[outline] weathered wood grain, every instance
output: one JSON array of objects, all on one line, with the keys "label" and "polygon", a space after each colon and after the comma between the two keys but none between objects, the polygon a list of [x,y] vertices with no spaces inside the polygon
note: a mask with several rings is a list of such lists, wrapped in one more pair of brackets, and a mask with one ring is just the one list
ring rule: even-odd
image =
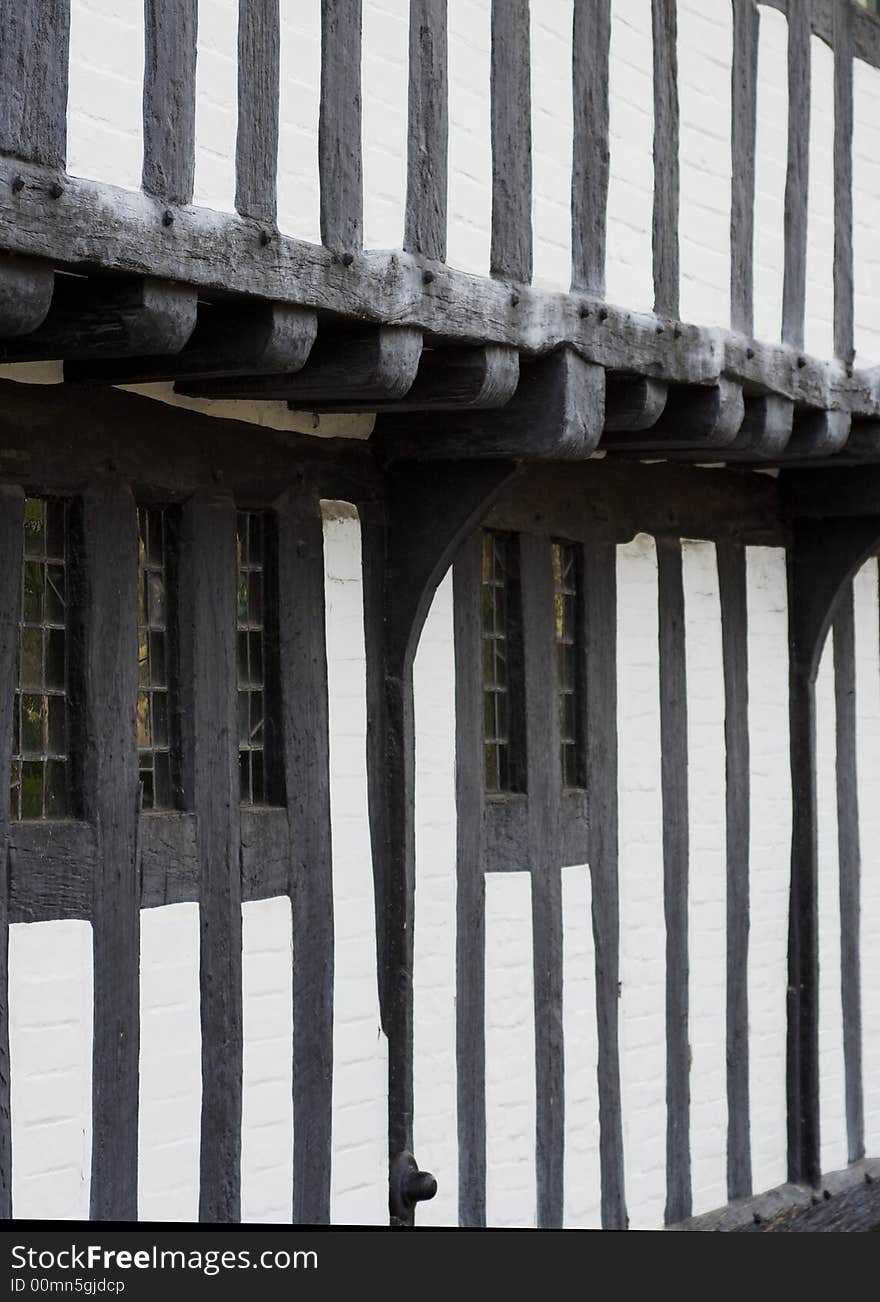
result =
[{"label": "weathered wood grain", "polygon": [[606,380],[604,434],[625,431],[636,431],[651,428],[660,417],[666,404],[668,393],[667,386],[661,382],[645,377],[619,376],[607,375]]},{"label": "weathered wood grain", "polygon": [[679,309],[679,116],[677,80],[677,19],[676,0],[652,0],[654,115],[653,155],[654,171],[652,243],[653,257],[654,309],[662,317],[677,317]]},{"label": "weathered wood grain", "polygon": [[834,254],[833,272],[834,292],[834,354],[846,364],[852,363],[854,352],[853,210],[853,52],[852,30],[855,14],[852,4],[834,4],[832,10],[834,61]]},{"label": "weathered wood grain", "polygon": [[784,453],[792,435],[794,412],[794,407],[789,399],[771,395],[745,397],[743,421],[738,435],[730,446],[730,452],[757,459],[772,459]]},{"label": "weathered wood grain", "polygon": [[0,152],[63,170],[66,154],[70,0],[9,0],[3,10],[3,32],[0,44]]},{"label": "weathered wood grain", "polygon": [[409,81],[407,179],[404,250],[440,262],[445,261],[447,242],[448,105],[447,30],[447,0],[411,0],[409,35]]},{"label": "weathered wood grain", "polygon": [[91,920],[98,872],[98,841],[95,828],[90,824],[73,820],[43,821],[15,823],[9,842],[9,861],[8,900],[10,922],[36,922],[63,918]]},{"label": "weathered wood grain", "polygon": [[492,203],[490,267],[492,276],[528,283],[532,274],[532,174],[530,52],[530,0],[491,0],[491,103]]},{"label": "weathered wood grain", "polygon": [[795,408],[792,433],[785,450],[787,459],[804,458],[822,458],[834,455],[843,449],[849,435],[851,420],[849,413],[844,411],[824,411],[807,408]]},{"label": "weathered wood grain", "polygon": [[280,82],[280,23],[279,0],[240,0],[238,22],[238,119],[236,153],[236,209],[243,214],[271,225],[275,222],[277,207],[276,180],[279,130]]},{"label": "weathered wood grain", "polygon": [[198,0],[145,0],[145,56],[143,106],[144,148],[142,182],[146,192],[169,204],[188,204],[192,201],[195,169],[195,125]]},{"label": "weathered wood grain", "polygon": [[759,18],[756,0],[733,0],[733,28],[731,150],[732,174],[730,235],[731,265],[731,327],[751,336],[754,326],[754,234],[755,160]]},{"label": "weathered wood grain", "polygon": [[16,336],[25,335],[39,327],[45,319],[51,304],[55,279],[50,264],[32,259],[5,256],[0,259],[0,340]]},{"label": "weathered wood grain", "polygon": [[796,348],[803,347],[806,279],[809,163],[809,132],[811,89],[811,34],[810,5],[790,0],[788,7],[788,144],[785,198],[785,236],[783,290],[782,341]]},{"label": "weathered wood grain", "polygon": [[697,449],[702,451],[728,448],[735,440],[743,422],[744,406],[741,385],[723,377],[717,385],[691,388],[671,387],[664,408],[657,420],[649,429],[633,432],[607,432],[602,437],[602,447],[632,451],[651,451],[662,447],[664,451]]},{"label": "weathered wood grain", "polygon": [[322,29],[321,44],[321,80],[318,147],[320,186],[320,222],[322,243],[337,254],[348,255],[357,252],[363,245],[363,191],[361,135],[361,64],[362,0],[321,0]]},{"label": "weathered wood grain", "polygon": [[609,140],[609,100],[610,0],[574,0],[573,53],[573,111],[572,220],[572,287],[599,297],[604,296],[607,204],[610,159]]},{"label": "weathered wood grain", "polygon": [[139,826],[139,846],[141,861],[141,908],[150,908],[179,903],[198,901],[200,888],[196,835],[196,819],[192,813],[162,811],[142,813]]},{"label": "weathered wood grain", "polygon": [[272,808],[243,808],[241,812],[241,855],[242,899],[248,901],[267,899],[290,893],[291,865],[288,817],[284,807]]}]

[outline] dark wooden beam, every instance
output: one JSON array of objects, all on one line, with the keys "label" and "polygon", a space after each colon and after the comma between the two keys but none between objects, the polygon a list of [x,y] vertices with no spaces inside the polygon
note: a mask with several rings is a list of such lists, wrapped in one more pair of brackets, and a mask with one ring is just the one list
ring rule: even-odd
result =
[{"label": "dark wooden beam", "polygon": [[0,152],[63,170],[66,151],[70,9],[70,0],[12,0],[3,7],[3,29],[0,44]]},{"label": "dark wooden beam", "polygon": [[551,356],[522,365],[520,383],[513,398],[498,411],[462,413],[455,420],[441,414],[425,414],[416,421],[410,416],[380,416],[374,437],[388,460],[409,459],[501,458],[532,459],[547,456],[563,459],[584,459],[596,448],[604,420],[604,371],[585,362],[570,349],[563,349]]},{"label": "dark wooden beam", "polygon": [[722,377],[717,385],[702,387],[670,387],[665,408],[651,429],[638,432],[610,433],[602,438],[603,446],[613,450],[665,452],[679,450],[705,451],[726,449],[735,441],[743,420],[744,406],[741,386]]},{"label": "dark wooden beam", "polygon": [[280,27],[279,0],[240,0],[238,16],[238,119],[236,153],[236,208],[240,213],[271,225],[275,223],[277,206],[276,181],[279,129],[280,81]]},{"label": "dark wooden beam", "polygon": [[169,204],[188,204],[192,201],[195,164],[195,121],[198,0],[176,0],[172,5],[165,0],[145,0],[145,60],[143,106],[144,149],[142,178],[144,191]]},{"label": "dark wooden beam", "polygon": [[787,9],[788,23],[788,145],[785,199],[785,235],[782,332],[782,341],[796,348],[803,347],[806,279],[809,159],[809,135],[811,84],[811,5],[800,0],[789,0]]},{"label": "dark wooden beam", "polygon": [[8,362],[49,359],[81,359],[180,352],[196,325],[196,293],[191,287],[152,280],[120,279],[86,279],[78,277],[57,276],[50,309],[42,324],[27,336],[5,341],[0,347],[0,358]]},{"label": "dark wooden beam", "polygon": [[846,364],[852,363],[854,352],[853,217],[853,63],[852,32],[855,6],[850,3],[835,3],[832,10],[834,57],[834,257],[833,270],[834,292],[834,354]]},{"label": "dark wooden beam", "polygon": [[92,383],[131,384],[184,379],[192,380],[219,379],[241,375],[294,373],[307,362],[317,331],[317,317],[313,311],[284,304],[247,300],[242,303],[199,303],[195,329],[181,351],[175,354],[86,362],[70,362],[65,365],[65,380]]},{"label": "dark wooden beam", "polygon": [[293,373],[177,383],[177,391],[200,397],[258,399],[287,401],[295,409],[316,410],[329,404],[336,410],[372,409],[370,404],[403,397],[414,384],[422,351],[421,332],[401,327],[389,326],[364,329],[345,336],[318,337],[305,366]]},{"label": "dark wooden beam", "polygon": [[759,18],[756,0],[733,0],[732,119],[731,151],[732,163],[730,242],[731,252],[731,327],[749,336],[754,332],[753,290],[755,159]]},{"label": "dark wooden beam", "polygon": [[573,99],[574,121],[572,183],[572,287],[602,298],[605,288],[605,259],[609,165],[609,107],[608,72],[610,41],[610,0],[574,0],[573,53]]},{"label": "dark wooden beam", "polygon": [[492,0],[491,17],[491,131],[492,153],[492,227],[490,264],[492,275],[522,282],[530,282],[532,273],[532,198],[530,32],[529,0]]},{"label": "dark wooden beam", "polygon": [[409,83],[407,173],[407,187],[404,250],[432,260],[445,261],[447,241],[448,103],[447,32],[447,0],[411,0],[409,35]]},{"label": "dark wooden beam", "polygon": [[679,117],[677,78],[677,15],[676,0],[652,0],[654,119],[653,153],[654,175],[653,200],[653,257],[654,311],[660,316],[677,317],[679,309]]},{"label": "dark wooden beam", "polygon": [[349,256],[357,252],[363,244],[363,196],[361,130],[361,68],[362,0],[321,0],[322,27],[321,46],[321,80],[318,146],[320,185],[320,219],[322,243],[339,255]]},{"label": "dark wooden beam", "polygon": [[759,395],[744,398],[744,417],[739,433],[730,446],[730,453],[749,458],[762,459],[772,459],[783,453],[791,438],[793,425],[794,407],[790,400],[772,395]]},{"label": "dark wooden beam", "polygon": [[27,258],[1,256],[0,261],[0,339],[25,335],[41,326],[50,308],[55,280],[51,264]]},{"label": "dark wooden beam", "polygon": [[646,377],[621,375],[606,375],[606,388],[604,430],[606,434],[625,431],[635,431],[647,429],[654,425],[660,417],[666,404],[669,388],[663,383]]},{"label": "dark wooden beam", "polygon": [[785,450],[787,459],[804,457],[817,458],[832,456],[843,449],[848,439],[851,421],[850,414],[844,411],[829,411],[801,408],[795,409],[792,434]]}]

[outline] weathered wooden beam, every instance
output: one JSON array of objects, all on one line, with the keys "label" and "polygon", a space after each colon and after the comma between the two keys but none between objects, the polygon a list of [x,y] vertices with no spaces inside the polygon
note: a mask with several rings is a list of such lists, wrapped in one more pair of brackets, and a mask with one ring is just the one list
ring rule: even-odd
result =
[{"label": "weathered wooden beam", "polygon": [[603,446],[613,450],[665,452],[679,450],[704,451],[726,449],[735,441],[745,413],[741,386],[723,377],[716,385],[701,387],[670,387],[665,409],[651,429],[638,432],[612,432],[602,438]]},{"label": "weathered wooden beam", "polygon": [[448,102],[447,33],[447,0],[411,0],[409,36],[409,83],[407,171],[407,186],[404,247],[406,251],[439,261],[445,261],[447,242]]},{"label": "weathered wooden beam", "polygon": [[144,149],[142,178],[145,191],[170,204],[188,204],[192,200],[195,163],[195,115],[198,0],[176,0],[172,5],[165,0],[145,0],[145,58],[143,104]]},{"label": "weathered wooden beam", "polygon": [[155,280],[115,279],[86,279],[78,277],[57,276],[50,309],[42,325],[28,335],[0,344],[0,356],[9,361],[52,359],[70,359],[175,353],[183,347],[195,327],[197,298],[194,288]]},{"label": "weathered wooden beam", "polygon": [[524,282],[530,281],[532,272],[532,227],[531,214],[532,192],[530,58],[530,23],[529,0],[492,0],[491,21],[491,129],[492,155],[492,228],[490,266],[492,275]]},{"label": "weathered wooden beam", "polygon": [[652,0],[654,124],[653,149],[654,178],[653,197],[653,262],[654,310],[658,315],[677,318],[679,309],[679,115],[677,80],[677,15],[676,0]]},{"label": "weathered wooden beam", "polygon": [[27,258],[0,256],[0,338],[7,338],[27,334],[40,326],[48,313],[51,304],[54,284],[54,274],[50,264]]},{"label": "weathered wooden beam", "polygon": [[294,409],[315,410],[322,405],[332,403],[335,410],[355,410],[386,399],[402,398],[412,386],[416,376],[422,349],[422,333],[406,328],[389,326],[359,331],[345,336],[319,337],[305,366],[297,372],[178,383],[176,387],[180,393],[203,397],[288,401]]},{"label": "weathered wooden beam", "polygon": [[318,144],[320,186],[320,222],[322,243],[339,255],[346,256],[357,252],[363,244],[363,202],[361,124],[361,68],[362,0],[321,0],[322,27],[321,46],[321,81]]},{"label": "weathered wooden beam", "polygon": [[853,219],[853,51],[852,46],[853,4],[836,3],[832,10],[834,61],[834,249],[833,275],[834,295],[834,354],[847,364],[852,362],[854,350]]},{"label": "weathered wooden beam", "polygon": [[785,195],[785,234],[783,291],[782,340],[795,348],[803,347],[805,303],[808,202],[810,101],[811,95],[811,5],[798,0],[788,0],[788,150]]},{"label": "weathered wooden beam", "polygon": [[65,163],[66,145],[70,11],[70,0],[14,0],[3,7],[0,47],[0,152],[62,170]]},{"label": "weathered wooden beam", "polygon": [[279,0],[240,0],[238,22],[238,119],[236,153],[236,208],[240,213],[274,225],[277,209],[276,178],[279,130],[280,78],[280,25]]},{"label": "weathered wooden beam", "polygon": [[851,425],[849,435],[842,453],[842,458],[861,462],[880,461],[880,420],[857,420],[853,419]]},{"label": "weathered wooden beam", "polygon": [[753,333],[753,288],[755,159],[759,17],[756,0],[733,0],[732,117],[731,137],[732,173],[730,238],[731,256],[731,326],[749,336]]},{"label": "weathered wooden beam", "polygon": [[379,416],[374,437],[387,459],[502,458],[531,459],[547,456],[562,459],[582,459],[589,456],[597,445],[604,421],[605,371],[586,362],[570,349],[563,349],[551,356],[522,365],[519,385],[513,398],[501,410],[464,413],[454,419],[442,414],[424,414],[415,423],[411,416]]},{"label": "weathered wooden beam", "polygon": [[668,386],[661,382],[643,376],[606,375],[605,415],[604,428],[605,433],[645,430],[654,425],[661,415],[666,404],[668,393]]},{"label": "weathered wooden beam", "polygon": [[195,380],[243,375],[290,373],[298,371],[307,360],[317,333],[317,317],[313,311],[284,304],[255,301],[242,303],[199,303],[195,329],[182,350],[177,354],[65,363],[65,379],[72,382],[128,384],[185,379]]},{"label": "weathered wooden beam", "polygon": [[791,438],[793,425],[794,407],[790,400],[772,395],[747,396],[744,401],[744,418],[739,433],[730,446],[730,453],[756,459],[772,459],[783,453]]},{"label": "weathered wooden beam", "polygon": [[605,257],[609,168],[609,107],[608,74],[610,42],[610,0],[575,0],[573,36],[573,108],[574,114],[572,186],[572,287],[602,297],[605,289]]},{"label": "weathered wooden beam", "polygon": [[848,441],[851,419],[849,412],[795,408],[792,434],[785,450],[787,459],[828,457],[840,452]]}]

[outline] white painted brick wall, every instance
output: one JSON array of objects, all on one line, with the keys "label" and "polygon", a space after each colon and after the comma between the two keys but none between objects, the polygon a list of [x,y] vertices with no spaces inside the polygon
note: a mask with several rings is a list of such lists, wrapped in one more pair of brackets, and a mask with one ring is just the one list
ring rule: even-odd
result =
[{"label": "white painted brick wall", "polygon": [[141,911],[138,1181],[138,1217],[147,1221],[193,1221],[198,1219],[201,1109],[200,939],[199,906],[194,903],[183,903]]},{"label": "white painted brick wall", "polygon": [[860,944],[861,966],[863,1078],[866,1152],[870,1156],[880,1155],[880,647],[878,643],[878,563],[873,558],[861,570],[854,580],[857,729],[857,763],[861,873],[861,927]]},{"label": "white painted brick wall", "polygon": [[665,950],[662,832],[658,628],[657,563],[654,539],[639,534],[631,543],[617,548],[618,624],[618,691],[620,943],[621,1000],[620,1005],[621,1082],[627,1210],[632,1228],[656,1229],[663,1224],[666,1198],[666,1099]]},{"label": "white painted brick wall", "polygon": [[577,865],[562,868],[563,966],[563,1024],[565,1075],[564,1190],[563,1224],[565,1228],[601,1229],[601,1180],[599,1146],[598,1051],[595,956],[592,926],[592,892],[589,866]]},{"label": "white painted brick wall", "polygon": [[92,929],[89,923],[76,921],[53,921],[9,926],[9,1028],[11,1091],[13,1215],[18,1219],[88,1219],[90,1198],[93,1001]]},{"label": "white painted brick wall", "polygon": [[750,923],[748,973],[750,1115],[753,1185],[756,1192],[774,1187],[786,1180],[786,1001],[791,832],[791,786],[789,750],[787,586],[785,552],[779,548],[751,547],[747,548],[747,584],[750,775]]},{"label": "white painted brick wall", "polygon": [[217,211],[235,211],[235,153],[237,130],[237,102],[238,52],[237,48],[238,10],[236,0],[199,0],[196,82],[195,154],[194,203]]},{"label": "white painted brick wall", "polygon": [[138,190],[141,185],[143,146],[142,110],[144,58],[144,6],[142,0],[71,0],[67,162],[68,173]]},{"label": "white painted brick wall", "polygon": [[860,366],[876,365],[880,360],[880,248],[876,234],[880,226],[880,122],[876,108],[880,100],[880,71],[856,58],[853,67],[853,102],[854,124],[853,155],[853,203],[854,321],[856,364]]},{"label": "white painted brick wall", "polygon": [[278,226],[283,233],[320,244],[320,197],[317,147],[320,92],[321,0],[296,0],[295,4],[281,3],[280,90],[278,169]]},{"label": "white painted brick wall", "polygon": [[534,1228],[536,1221],[536,1105],[534,999],[531,879],[529,872],[507,871],[485,873],[485,995],[486,1161],[486,1224],[493,1228]]},{"label": "white painted brick wall", "polygon": [[363,0],[362,77],[362,119],[364,206],[364,241],[367,248],[399,248],[403,246],[407,169],[409,0]]},{"label": "white painted brick wall", "polygon": [[682,551],[685,621],[688,729],[689,870],[689,1035],[691,1051],[690,1092],[690,1129],[693,1214],[722,1206],[727,1201],[726,1010],[726,751],[724,729],[725,710],[720,599],[715,545],[708,542],[683,542]]},{"label": "white painted brick wall", "polygon": [[242,906],[243,948],[242,960],[243,1008],[243,1101],[241,1171],[241,1218],[243,1222],[290,1223],[292,1216],[292,1185],[294,1124],[292,1090],[293,1009],[292,1004],[292,917],[289,897],[283,896],[265,900],[245,902]]},{"label": "white painted brick wall", "polygon": [[449,111],[448,178],[448,235],[447,262],[453,267],[478,274],[488,275],[491,238],[491,163],[489,87],[490,83],[490,0],[448,0]]},{"label": "white painted brick wall", "polygon": [[727,326],[730,320],[731,85],[732,41],[732,7],[724,3],[708,3],[704,0],[678,0],[678,85],[680,116],[680,308],[682,319],[703,324]]},{"label": "white painted brick wall", "polygon": [[440,583],[423,629],[414,665],[415,763],[414,1084],[414,1145],[419,1164],[438,1178],[437,1197],[419,1208],[416,1222],[421,1225],[457,1225],[458,1219],[457,1075],[456,1070],[456,893],[457,832],[455,770],[455,678],[452,571]]},{"label": "white painted brick wall", "polygon": [[653,179],[653,53],[650,0],[612,0],[609,78],[610,144],[610,169],[607,218],[606,295],[611,302],[644,311],[653,309],[652,237]]},{"label": "white painted brick wall", "polygon": [[329,705],[330,779],[335,945],[331,1221],[340,1224],[387,1224],[387,1043],[379,1019],[374,891],[367,799],[366,746],[366,679],[361,534],[356,508],[344,503],[324,503],[325,599]]},{"label": "white painted brick wall", "polygon": [[781,334],[784,251],[784,195],[787,160],[787,126],[788,104],[787,75],[787,22],[784,15],[766,5],[761,5],[760,16],[757,97],[755,233],[754,248],[754,327],[757,338],[778,342]]},{"label": "white painted brick wall", "polygon": [[827,44],[814,35],[811,39],[811,90],[806,287],[805,312],[805,348],[816,356],[833,356],[833,267],[834,245],[834,196],[835,192],[833,150],[834,126],[834,56]]},{"label": "white painted brick wall", "polygon": [[531,6],[531,71],[533,195],[532,210],[533,232],[533,284],[553,289],[569,290],[571,281],[571,185],[573,135],[572,64],[573,0],[543,0]]}]

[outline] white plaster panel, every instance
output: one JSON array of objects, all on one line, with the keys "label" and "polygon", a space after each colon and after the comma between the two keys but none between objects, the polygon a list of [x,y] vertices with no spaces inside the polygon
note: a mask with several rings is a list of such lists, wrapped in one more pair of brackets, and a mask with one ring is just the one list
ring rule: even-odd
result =
[{"label": "white plaster panel", "polygon": [[701,324],[728,326],[730,317],[731,95],[732,35],[732,7],[725,4],[706,4],[705,0],[679,0],[677,11],[678,41],[678,88],[680,115],[680,311],[683,319]]},{"label": "white plaster panel", "polygon": [[387,1043],[379,1017],[375,909],[367,793],[366,744],[366,671],[361,531],[356,509],[347,503],[323,502],[324,520],[325,599],[329,710],[331,828],[333,852],[334,956],[334,1056],[332,1122],[331,1222],[341,1224],[387,1224]]},{"label": "white plaster panel", "polygon": [[419,1225],[457,1225],[458,1217],[457,1075],[456,1070],[456,893],[457,833],[455,770],[455,677],[452,570],[440,583],[424,625],[414,663],[415,751],[415,820],[414,1029],[414,1146],[420,1165],[438,1177],[438,1194],[419,1208],[417,1219]]},{"label": "white plaster panel", "polygon": [[563,1022],[565,1077],[564,1191],[563,1224],[565,1228],[601,1229],[601,1190],[599,1145],[598,1050],[595,955],[592,927],[591,872],[587,865],[562,867],[563,973]]},{"label": "white plaster panel", "polygon": [[292,993],[292,916],[288,896],[242,903],[243,1069],[241,1180],[241,1222],[290,1223],[292,1219],[293,1140],[294,1136],[292,1060],[293,1018]]},{"label": "white plaster panel", "polygon": [[618,692],[620,947],[621,996],[620,1005],[621,1088],[624,1141],[626,1202],[631,1228],[653,1229],[663,1225],[666,1199],[666,1102],[665,929],[664,920],[658,631],[658,588],[656,548],[652,538],[639,534],[631,543],[617,548],[618,639],[617,656]]},{"label": "white plaster panel", "polygon": [[805,318],[804,344],[807,351],[821,357],[833,357],[833,321],[834,197],[835,193],[833,143],[834,137],[834,56],[827,44],[814,35],[811,39],[811,100],[809,126],[809,171]]},{"label": "white plaster panel", "polygon": [[819,1030],[820,1156],[822,1171],[833,1171],[847,1164],[847,1152],[841,985],[841,917],[840,913],[836,757],[836,719],[833,658],[833,633],[829,633],[823,652],[816,683],[816,732],[818,887]]},{"label": "white plaster panel", "polygon": [[533,239],[533,283],[546,288],[568,290],[571,282],[571,198],[573,130],[572,79],[573,0],[542,0],[541,4],[531,6],[531,77],[533,198],[532,205]]},{"label": "white plaster panel", "polygon": [[197,1221],[199,1209],[201,1101],[200,950],[199,906],[194,903],[180,903],[141,911],[140,945],[140,1027],[138,1153],[138,1217],[143,1221]]},{"label": "white plaster panel", "polygon": [[650,0],[612,0],[609,76],[609,130],[610,168],[607,212],[606,295],[610,302],[648,312],[653,308],[652,233],[653,190],[653,55]]},{"label": "white plaster panel", "polygon": [[789,747],[787,582],[785,552],[782,548],[748,547],[746,551],[747,573],[747,646],[749,698],[748,709],[750,757],[750,920],[748,970],[750,1119],[753,1189],[758,1193],[784,1182],[787,1174],[786,1133],[786,998],[791,836],[791,785]]},{"label": "white plaster panel", "polygon": [[460,270],[487,275],[490,262],[492,179],[490,114],[490,0],[448,0],[449,123],[448,158],[448,240],[447,263]]},{"label": "white plaster panel", "polygon": [[690,1132],[693,1214],[700,1214],[727,1202],[726,997],[726,778],[725,708],[720,597],[715,545],[709,542],[682,542],[687,692],[689,842],[688,920],[689,924],[689,1034],[691,1053],[690,1090]]},{"label": "white plaster panel", "polygon": [[238,6],[235,0],[199,0],[196,75],[194,204],[218,211],[235,211],[235,163],[238,108]]},{"label": "white plaster panel", "polygon": [[878,644],[878,567],[876,559],[870,559],[854,579],[857,766],[861,876],[861,928],[860,941],[862,1008],[862,1064],[866,1154],[871,1157],[880,1154],[880,650]]},{"label": "white plaster panel", "polygon": [[880,119],[876,110],[880,99],[880,70],[856,58],[853,65],[853,240],[854,278],[854,333],[857,366],[876,365],[880,360],[880,247],[876,234],[880,226]]},{"label": "white plaster panel", "polygon": [[12,1144],[12,1214],[18,1219],[88,1219],[90,1202],[92,1117],[93,981],[92,929],[88,922],[62,920],[9,926],[9,1024]]},{"label": "white plaster panel", "polygon": [[318,159],[318,130],[320,99],[321,44],[321,0],[296,0],[295,4],[281,3],[280,56],[280,80],[277,219],[281,233],[320,244],[320,193]]},{"label": "white plaster panel", "polygon": [[409,31],[409,0],[364,0],[362,47],[362,119],[365,246],[375,248],[401,248],[403,244],[406,191],[409,65],[408,51]]},{"label": "white plaster panel", "polygon": [[70,45],[67,123],[67,169],[70,174],[137,190],[141,187],[143,149],[144,0],[70,0]]},{"label": "white plaster panel", "polygon": [[755,162],[756,178],[754,260],[754,328],[756,337],[777,343],[781,337],[784,252],[784,198],[787,161],[787,126],[788,104],[787,71],[787,19],[767,4],[759,8],[760,16],[757,86],[757,118]]},{"label": "white plaster panel", "polygon": [[536,1084],[531,876],[528,872],[492,872],[485,875],[486,1095],[486,1222],[492,1228],[534,1228],[536,1221]]}]

